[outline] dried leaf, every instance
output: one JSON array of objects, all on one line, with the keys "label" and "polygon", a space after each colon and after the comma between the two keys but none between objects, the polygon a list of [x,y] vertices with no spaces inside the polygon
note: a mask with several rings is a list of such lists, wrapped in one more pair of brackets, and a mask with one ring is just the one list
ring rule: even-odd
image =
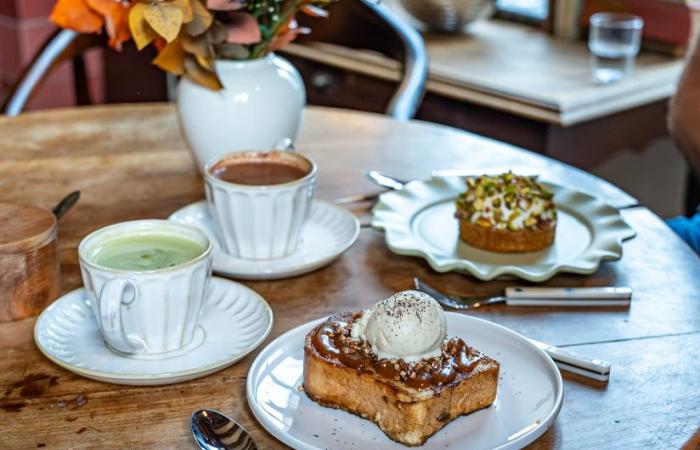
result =
[{"label": "dried leaf", "polygon": [[147,6],[145,3],[136,2],[132,7],[129,13],[129,26],[131,34],[138,49],[141,50],[154,40],[157,34],[150,26],[147,22],[144,16],[144,12]]},{"label": "dried leaf", "polygon": [[250,14],[243,12],[235,12],[230,14],[230,22],[227,24],[228,32],[226,41],[230,43],[239,44],[244,44],[248,45],[257,43],[261,41],[262,35],[257,20]]},{"label": "dried leaf", "polygon": [[216,52],[217,56],[222,59],[242,60],[250,58],[250,50],[245,46],[238,44],[224,43],[220,43],[214,45]]},{"label": "dried leaf", "polygon": [[224,24],[217,20],[215,20],[210,28],[208,33],[207,33],[210,37],[211,42],[215,44],[220,43],[225,43],[228,35],[228,29]]},{"label": "dried leaf", "polygon": [[195,55],[196,60],[199,64],[201,66],[205,69],[209,71],[214,71],[214,59],[212,58],[204,57],[199,55]]},{"label": "dried leaf", "polygon": [[182,46],[179,38],[164,47],[152,62],[154,64],[163,70],[174,74],[181,75],[185,73],[184,62],[186,55]]},{"label": "dried leaf", "polygon": [[52,22],[60,27],[69,29],[83,33],[95,33],[100,32],[104,24],[104,20],[102,16],[88,7],[84,0],[58,0],[54,7],[50,17],[51,22]]},{"label": "dried leaf", "polygon": [[183,49],[188,53],[198,56],[205,57],[214,57],[214,52],[210,42],[208,35],[204,34],[196,37],[185,35],[181,35]]},{"label": "dried leaf", "polygon": [[199,2],[196,0],[172,0],[172,4],[176,6],[182,11],[183,15],[183,20],[182,18],[183,23],[187,23],[193,20],[193,7],[192,2]]},{"label": "dried leaf", "polygon": [[106,23],[110,39],[108,43],[111,47],[117,50],[121,50],[123,43],[128,41],[131,37],[128,21],[129,9],[128,4],[124,7],[120,6],[111,16],[106,17]]},{"label": "dried leaf", "polygon": [[170,2],[155,2],[145,4],[143,14],[146,21],[157,34],[164,38],[169,42],[173,42],[179,33],[183,22],[183,12],[178,6]]},{"label": "dried leaf", "polygon": [[187,56],[184,61],[185,73],[188,78],[200,85],[213,90],[219,90],[223,88],[218,78],[215,73],[200,66],[195,58]]},{"label": "dried leaf", "polygon": [[85,0],[88,6],[94,11],[100,14],[104,17],[106,31],[109,37],[109,45],[117,50],[121,50],[122,43],[128,41],[131,36],[128,21],[130,6],[128,3],[124,3],[114,0]]},{"label": "dried leaf", "polygon": [[153,45],[156,49],[160,53],[168,44],[163,37],[157,36],[156,37],[153,41]]},{"label": "dried leaf", "polygon": [[244,0],[207,0],[206,7],[211,10],[222,11],[232,11],[241,9],[246,6]]},{"label": "dried leaf", "polygon": [[213,16],[199,0],[193,0],[192,7],[193,5],[193,18],[185,26],[185,31],[192,36],[197,36],[205,32],[212,24],[213,20]]},{"label": "dried leaf", "polygon": [[86,5],[95,12],[103,16],[108,16],[111,12],[112,8],[119,3],[114,0],[83,0]]}]

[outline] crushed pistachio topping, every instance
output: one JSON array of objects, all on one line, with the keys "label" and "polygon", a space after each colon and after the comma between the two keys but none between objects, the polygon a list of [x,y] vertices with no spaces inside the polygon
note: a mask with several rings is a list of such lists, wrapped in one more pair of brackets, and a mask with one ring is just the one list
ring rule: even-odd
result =
[{"label": "crushed pistachio topping", "polygon": [[486,228],[493,228],[501,230],[545,229],[553,227],[556,221],[556,210],[553,200],[553,193],[540,184],[535,176],[519,176],[510,172],[494,176],[483,175],[478,177],[471,177],[466,179],[467,190],[460,195],[456,202],[457,208],[456,217]]}]

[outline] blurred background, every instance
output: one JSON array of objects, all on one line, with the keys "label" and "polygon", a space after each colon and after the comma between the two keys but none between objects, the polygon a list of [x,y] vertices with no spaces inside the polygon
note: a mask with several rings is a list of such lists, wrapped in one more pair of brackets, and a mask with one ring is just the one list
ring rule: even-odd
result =
[{"label": "blurred background", "polygon": [[[700,4],[691,0],[383,0],[396,16],[422,32],[431,59],[427,91],[415,118],[453,126],[547,155],[595,173],[621,187],[664,218],[689,211],[697,202],[697,194],[688,182],[689,168],[668,136],[666,125],[667,102],[674,92],[682,69],[684,54],[700,20]],[[353,0],[344,0],[330,7],[330,19],[313,19],[314,31],[283,50],[282,54],[296,65],[305,79],[309,104],[382,112],[400,77],[402,60],[380,22],[360,14],[333,14],[336,8],[352,8]],[[129,42],[120,53],[104,47],[93,47],[68,64],[56,68],[32,97],[26,109],[33,110],[87,104],[163,101],[170,99],[167,75],[150,64],[154,49],[138,52]],[[54,0],[0,0],[0,97],[5,97],[57,28],[48,21]],[[592,57],[587,42],[591,15],[604,10],[636,14],[644,20],[641,53],[635,59],[635,69],[616,83],[600,83],[591,76]]]}]

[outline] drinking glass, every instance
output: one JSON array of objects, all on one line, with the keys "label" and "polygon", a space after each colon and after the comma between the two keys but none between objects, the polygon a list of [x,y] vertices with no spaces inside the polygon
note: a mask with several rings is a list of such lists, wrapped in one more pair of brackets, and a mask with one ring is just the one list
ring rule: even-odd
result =
[{"label": "drinking glass", "polygon": [[591,16],[589,34],[589,48],[591,52],[591,70],[594,80],[604,84],[616,82],[634,71],[635,59],[640,50],[643,25],[643,20],[639,17],[631,14],[619,13],[598,13]]}]

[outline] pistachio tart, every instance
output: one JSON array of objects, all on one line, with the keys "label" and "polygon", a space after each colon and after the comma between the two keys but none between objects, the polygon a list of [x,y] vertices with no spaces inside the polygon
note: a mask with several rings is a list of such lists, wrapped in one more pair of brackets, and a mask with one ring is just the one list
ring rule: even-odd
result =
[{"label": "pistachio tart", "polygon": [[494,176],[483,175],[466,179],[466,191],[459,196],[456,202],[456,216],[460,224],[460,239],[476,248],[499,253],[518,253],[539,251],[553,245],[557,221],[557,214],[552,192],[548,190],[532,176],[519,176],[509,172]]}]

